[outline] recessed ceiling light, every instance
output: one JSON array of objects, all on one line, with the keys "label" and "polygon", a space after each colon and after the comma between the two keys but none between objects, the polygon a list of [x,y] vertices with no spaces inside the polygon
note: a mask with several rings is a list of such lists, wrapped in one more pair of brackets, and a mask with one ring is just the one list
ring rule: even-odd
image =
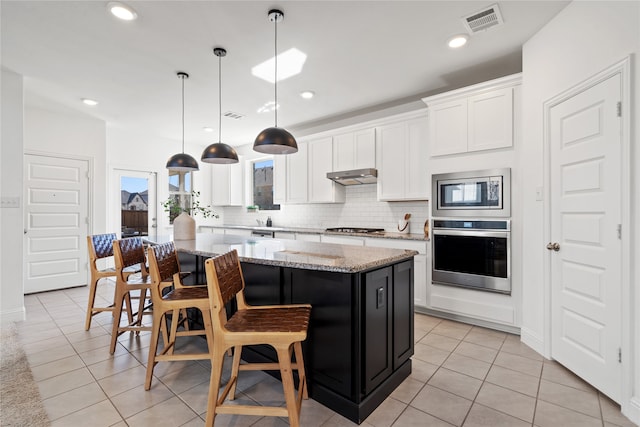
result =
[{"label": "recessed ceiling light", "polygon": [[111,13],[118,18],[122,20],[131,21],[137,19],[137,13],[130,7],[124,4],[117,2],[108,2],[108,8]]},{"label": "recessed ceiling light", "polygon": [[206,132],[212,132],[215,130],[211,127],[203,127],[203,131]]},{"label": "recessed ceiling light", "polygon": [[451,37],[448,42],[448,46],[451,48],[458,48],[463,46],[467,43],[468,39],[468,36],[464,34],[462,34]]},{"label": "recessed ceiling light", "polygon": [[86,105],[91,106],[95,106],[99,103],[95,100],[86,98],[82,98],[82,102]]},{"label": "recessed ceiling light", "polygon": [[300,93],[300,96],[305,99],[310,99],[314,97],[315,93],[316,92],[310,91],[304,91]]},{"label": "recessed ceiling light", "polygon": [[[284,80],[292,76],[300,73],[305,62],[307,55],[296,48],[292,48],[278,55],[278,81]],[[270,59],[252,68],[252,73],[253,75],[274,84],[275,57]]]}]

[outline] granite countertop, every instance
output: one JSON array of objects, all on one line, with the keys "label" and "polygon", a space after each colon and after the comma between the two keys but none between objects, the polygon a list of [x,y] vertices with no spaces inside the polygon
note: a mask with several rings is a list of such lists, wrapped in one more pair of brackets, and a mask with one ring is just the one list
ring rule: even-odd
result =
[{"label": "granite countertop", "polygon": [[[236,249],[241,261],[251,263],[296,268],[346,273],[355,273],[397,262],[411,259],[418,251],[344,245],[325,243],[320,243],[281,239],[264,238],[252,236],[242,236],[205,233],[198,233],[195,240],[174,241],[177,250],[195,255],[210,257]],[[173,240],[171,235],[163,236],[148,236],[144,239],[153,243],[161,243]]]},{"label": "granite countertop", "polygon": [[310,234],[343,236],[364,237],[393,239],[408,240],[416,240],[429,241],[429,237],[425,237],[424,234],[418,233],[381,232],[367,233],[350,233],[325,231],[325,229],[321,229],[298,227],[276,227],[254,226],[232,225],[204,225],[200,228],[216,228],[235,229],[265,231],[284,232]]}]

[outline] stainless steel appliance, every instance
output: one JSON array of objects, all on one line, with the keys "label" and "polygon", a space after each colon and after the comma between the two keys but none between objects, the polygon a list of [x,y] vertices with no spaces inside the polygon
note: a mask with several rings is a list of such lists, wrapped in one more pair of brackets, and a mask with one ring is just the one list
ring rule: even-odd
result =
[{"label": "stainless steel appliance", "polygon": [[432,266],[432,282],[436,284],[470,288],[507,294],[511,294],[510,237],[510,220],[474,220],[434,219],[432,230],[433,257]]},{"label": "stainless steel appliance", "polygon": [[511,175],[510,168],[493,169],[441,174],[433,174],[432,179],[432,217],[510,217]]},{"label": "stainless steel appliance", "polygon": [[341,185],[351,185],[372,184],[377,182],[377,170],[373,168],[367,168],[363,169],[351,170],[345,171],[329,172],[326,174],[327,178]]},{"label": "stainless steel appliance", "polygon": [[326,229],[327,232],[342,233],[348,234],[359,233],[367,234],[368,233],[377,233],[384,232],[384,228],[374,228],[352,227],[335,227],[331,228]]},{"label": "stainless steel appliance", "polygon": [[274,238],[275,232],[274,230],[252,230],[252,235],[255,236],[265,237]]}]

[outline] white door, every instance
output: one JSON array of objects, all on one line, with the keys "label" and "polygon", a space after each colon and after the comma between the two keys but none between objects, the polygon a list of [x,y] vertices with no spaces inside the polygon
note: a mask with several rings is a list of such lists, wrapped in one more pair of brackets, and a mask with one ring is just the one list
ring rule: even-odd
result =
[{"label": "white door", "polygon": [[28,154],[24,156],[25,192],[25,225],[24,272],[25,276],[24,293],[31,293],[87,284],[87,258],[86,237],[89,229],[88,206],[88,192],[89,186],[88,161]]},{"label": "white door", "polygon": [[147,235],[155,235],[157,228],[156,172],[114,169],[114,187],[117,191],[113,193],[112,202],[114,217],[114,231],[121,237],[127,237]]},{"label": "white door", "polygon": [[617,105],[621,98],[621,81],[619,73],[579,93],[551,108],[549,117],[551,192],[551,240],[550,246],[552,295],[552,357],[614,400],[619,402],[621,393],[621,365],[618,360],[621,343],[621,244],[618,227],[621,221],[621,124],[617,112]]}]

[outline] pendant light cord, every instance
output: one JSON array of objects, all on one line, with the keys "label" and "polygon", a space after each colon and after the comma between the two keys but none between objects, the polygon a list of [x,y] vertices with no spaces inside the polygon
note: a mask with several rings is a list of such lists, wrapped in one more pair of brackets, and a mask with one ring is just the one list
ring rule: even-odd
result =
[{"label": "pendant light cord", "polygon": [[275,66],[274,91],[274,95],[275,103],[274,107],[275,111],[275,127],[279,126],[278,125],[278,100],[277,102],[278,97],[277,86],[278,64],[277,55],[278,55],[277,46],[277,27],[278,19],[276,16],[275,23],[275,32],[274,55]]},{"label": "pendant light cord", "polygon": [[185,77],[181,75],[182,85],[182,152],[184,155],[184,137],[185,121],[184,116],[185,118],[184,110],[185,112],[184,92],[184,81]]},{"label": "pendant light cord", "polygon": [[219,107],[219,141],[217,142],[221,143],[221,119],[222,115],[221,110],[221,95],[222,97],[221,90],[221,78],[222,80],[221,71],[221,57],[223,56],[219,56]]}]

